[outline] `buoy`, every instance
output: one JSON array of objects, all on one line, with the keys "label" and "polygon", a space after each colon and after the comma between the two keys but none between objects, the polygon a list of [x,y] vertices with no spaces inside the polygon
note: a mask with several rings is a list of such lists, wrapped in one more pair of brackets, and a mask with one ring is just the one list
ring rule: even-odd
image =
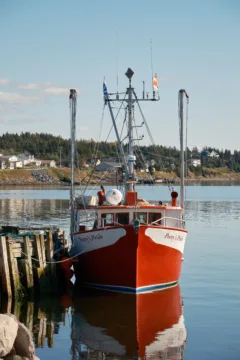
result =
[{"label": "buoy", "polygon": [[73,276],[74,275],[74,271],[70,269],[66,270],[68,271],[64,271],[64,276],[66,280],[70,280]]},{"label": "buoy", "polygon": [[67,271],[71,268],[73,264],[72,259],[66,256],[63,256],[61,259],[62,263],[61,261],[60,266],[61,270],[66,271]]}]

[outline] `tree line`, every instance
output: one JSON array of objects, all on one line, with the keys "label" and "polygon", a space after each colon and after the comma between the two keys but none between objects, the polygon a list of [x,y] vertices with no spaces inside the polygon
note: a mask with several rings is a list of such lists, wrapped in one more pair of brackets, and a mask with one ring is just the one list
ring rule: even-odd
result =
[{"label": "tree line", "polygon": [[[4,155],[16,155],[23,153],[34,155],[38,159],[44,160],[49,159],[54,160],[58,163],[61,161],[65,166],[69,166],[71,151],[70,139],[65,139],[59,136],[55,136],[51,134],[43,133],[37,133],[23,132],[20,134],[6,133],[0,136],[0,152]],[[201,172],[203,168],[219,168],[226,167],[235,172],[240,172],[240,151],[235,150],[234,153],[227,149],[218,149],[211,147],[206,147],[200,150],[195,146],[191,151],[188,147],[186,154],[186,159],[188,163],[188,168],[194,172]],[[153,167],[157,170],[166,170],[164,171],[178,170],[180,163],[180,151],[175,147],[168,147],[160,145],[143,146],[135,147],[136,163],[137,168]],[[96,143],[93,139],[87,140],[81,139],[76,142],[77,156],[76,160],[81,167],[86,159],[97,158],[101,159],[106,158],[110,158],[119,159],[117,144],[114,142],[100,142]],[[191,165],[192,159],[199,159],[201,162],[200,166],[195,167]],[[215,157],[207,156],[213,151],[219,156]],[[124,144],[124,152],[127,152],[127,144]]]}]

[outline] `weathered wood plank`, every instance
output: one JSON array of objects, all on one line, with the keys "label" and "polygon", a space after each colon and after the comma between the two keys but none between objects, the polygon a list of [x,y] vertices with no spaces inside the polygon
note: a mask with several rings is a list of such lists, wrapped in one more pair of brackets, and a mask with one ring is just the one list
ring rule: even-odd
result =
[{"label": "weathered wood plank", "polygon": [[31,296],[29,297],[33,296],[34,288],[34,284],[33,271],[31,253],[29,243],[29,237],[25,235],[23,244],[24,260],[25,258],[24,267],[25,277],[28,294]]},{"label": "weathered wood plank", "polygon": [[46,266],[46,255],[45,246],[44,235],[40,235],[40,241],[42,254],[43,268],[47,267]]},{"label": "weathered wood plank", "polygon": [[23,287],[22,287],[19,275],[18,265],[17,260],[12,249],[13,244],[11,242],[7,236],[6,242],[8,258],[9,270],[10,274],[10,278],[12,289],[12,291],[16,300],[22,298],[23,294]]},{"label": "weathered wood plank", "polygon": [[9,268],[8,261],[7,249],[6,242],[6,238],[2,236],[0,238],[0,276],[2,284],[2,290],[5,295],[10,298],[12,297],[12,292],[11,285]]},{"label": "weathered wood plank", "polygon": [[17,249],[21,249],[22,246],[21,243],[9,241],[11,244],[13,250]]},{"label": "weathered wood plank", "polygon": [[13,252],[12,250],[14,258],[19,258],[23,257],[23,255],[21,249],[13,249]]},{"label": "weathered wood plank", "polygon": [[42,270],[43,270],[44,266],[43,268],[43,260],[42,256],[41,241],[39,235],[34,235],[34,239],[35,253],[36,260],[37,258],[38,260],[36,264],[36,266]]},{"label": "weathered wood plank", "polygon": [[56,264],[54,258],[53,259],[54,253],[54,248],[52,232],[47,232],[46,235],[46,243],[45,241],[46,249],[46,259],[48,263],[47,265],[49,281],[50,282],[51,290],[52,293],[56,293],[57,292],[58,284],[56,274]]}]

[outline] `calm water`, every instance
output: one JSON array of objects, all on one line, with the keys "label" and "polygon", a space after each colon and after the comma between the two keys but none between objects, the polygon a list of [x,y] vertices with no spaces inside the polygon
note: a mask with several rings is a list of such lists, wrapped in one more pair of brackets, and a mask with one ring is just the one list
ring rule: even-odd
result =
[{"label": "calm water", "polygon": [[[153,346],[148,348],[147,358],[156,359],[199,359],[220,359],[236,360],[240,358],[240,308],[240,263],[239,259],[240,251],[239,227],[240,209],[240,186],[189,186],[186,190],[186,221],[189,235],[186,243],[180,289],[176,288],[171,295],[155,295],[151,298],[145,298],[143,322],[139,324],[141,336],[150,344],[155,344],[154,356],[150,357]],[[16,310],[20,317],[32,330],[37,348],[36,352],[40,359],[103,359],[103,351],[106,359],[126,359],[124,353],[130,354],[129,360],[137,357],[137,346],[141,347],[141,342],[136,344],[135,324],[133,299],[114,295],[113,297],[86,295],[78,299],[71,299],[67,296],[57,299],[33,304],[29,303]],[[61,189],[33,188],[12,189],[5,187],[0,192],[0,220],[2,224],[30,225],[51,224],[57,225],[69,232],[69,190],[65,188]],[[167,186],[145,187],[138,187],[139,195],[149,200],[161,200],[166,201],[170,198]],[[183,300],[183,318],[180,309],[176,310],[175,302],[180,298],[179,289]],[[186,345],[184,342],[185,330],[187,334]],[[171,339],[171,344],[165,343],[166,339]]]}]

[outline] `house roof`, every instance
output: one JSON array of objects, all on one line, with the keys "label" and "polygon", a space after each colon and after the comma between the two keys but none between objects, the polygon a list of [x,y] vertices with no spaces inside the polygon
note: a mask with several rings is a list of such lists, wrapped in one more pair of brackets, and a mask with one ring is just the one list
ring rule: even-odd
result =
[{"label": "house roof", "polygon": [[12,157],[16,155],[6,155],[4,156],[0,156],[0,161],[7,161]]},{"label": "house roof", "polygon": [[102,165],[106,165],[112,167],[122,167],[122,164],[120,163],[107,161],[103,161],[105,162],[102,162],[98,165],[96,166],[98,167]]}]

